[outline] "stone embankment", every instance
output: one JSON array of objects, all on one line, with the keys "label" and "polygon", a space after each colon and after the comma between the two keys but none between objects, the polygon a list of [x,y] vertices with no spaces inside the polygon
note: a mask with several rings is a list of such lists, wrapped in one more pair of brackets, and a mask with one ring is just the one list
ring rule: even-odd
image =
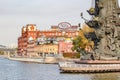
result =
[{"label": "stone embankment", "polygon": [[92,73],[101,72],[118,72],[119,71],[120,73],[120,61],[81,61],[77,62],[59,62],[59,67],[62,72],[74,72],[87,73],[91,73],[94,72]]},{"label": "stone embankment", "polygon": [[74,62],[72,61],[78,61],[80,59],[74,59],[60,58],[53,57],[39,58],[29,58],[15,57],[8,57],[8,59],[17,61],[30,62],[42,63],[49,64],[58,64],[56,63],[63,61],[61,62],[66,61]]},{"label": "stone embankment", "polygon": [[9,57],[8,59],[17,61],[30,62],[43,63],[44,61],[44,59],[42,58],[20,58],[16,57],[18,58],[13,57]]}]

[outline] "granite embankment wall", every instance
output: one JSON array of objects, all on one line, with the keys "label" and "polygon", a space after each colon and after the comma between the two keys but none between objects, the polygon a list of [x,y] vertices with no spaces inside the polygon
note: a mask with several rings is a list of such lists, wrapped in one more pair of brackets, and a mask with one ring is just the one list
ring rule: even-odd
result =
[{"label": "granite embankment wall", "polygon": [[19,61],[30,62],[34,62],[41,63],[52,64],[56,64],[61,61],[63,62],[64,61],[76,61],[80,59],[74,59],[60,58],[51,57],[41,58],[20,58],[10,57],[7,59]]}]

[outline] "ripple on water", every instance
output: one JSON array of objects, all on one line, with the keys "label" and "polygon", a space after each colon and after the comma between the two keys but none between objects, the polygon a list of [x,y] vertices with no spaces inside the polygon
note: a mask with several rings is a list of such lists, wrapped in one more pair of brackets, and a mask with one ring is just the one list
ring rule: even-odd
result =
[{"label": "ripple on water", "polygon": [[60,73],[58,66],[59,65],[51,64],[45,64],[31,63],[21,62],[15,61],[11,61],[7,59],[1,58],[0,59],[0,80],[119,80],[120,75],[118,75],[119,73],[118,74],[116,73],[97,74],[74,74],[64,73]]}]

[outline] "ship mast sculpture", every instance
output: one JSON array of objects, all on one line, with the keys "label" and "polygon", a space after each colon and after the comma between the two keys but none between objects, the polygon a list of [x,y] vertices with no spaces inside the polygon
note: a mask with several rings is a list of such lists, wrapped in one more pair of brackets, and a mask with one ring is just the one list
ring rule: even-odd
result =
[{"label": "ship mast sculpture", "polygon": [[95,6],[91,8],[87,11],[92,17],[92,20],[86,21],[86,24],[90,27],[95,29],[95,32],[94,33],[90,33],[86,35],[87,38],[93,41],[94,41],[95,46],[94,50],[96,54],[97,58],[101,56],[106,57],[120,57],[120,18],[119,13],[120,15],[120,9],[118,4],[118,0],[93,0]]}]

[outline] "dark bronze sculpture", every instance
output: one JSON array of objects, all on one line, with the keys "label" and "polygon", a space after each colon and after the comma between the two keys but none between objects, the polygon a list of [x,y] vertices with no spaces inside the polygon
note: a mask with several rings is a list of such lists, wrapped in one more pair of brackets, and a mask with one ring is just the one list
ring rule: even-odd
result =
[{"label": "dark bronze sculpture", "polygon": [[92,16],[92,20],[86,21],[86,24],[90,27],[95,29],[95,32],[93,33],[89,33],[87,37],[88,38],[94,41],[95,45],[94,51],[95,51],[97,58],[98,56],[101,57],[99,56],[110,57],[119,57],[120,55],[120,14],[119,16],[120,12],[120,9],[118,4],[118,0],[94,0],[94,4],[95,6],[89,9],[91,10],[88,10],[88,13]]}]

